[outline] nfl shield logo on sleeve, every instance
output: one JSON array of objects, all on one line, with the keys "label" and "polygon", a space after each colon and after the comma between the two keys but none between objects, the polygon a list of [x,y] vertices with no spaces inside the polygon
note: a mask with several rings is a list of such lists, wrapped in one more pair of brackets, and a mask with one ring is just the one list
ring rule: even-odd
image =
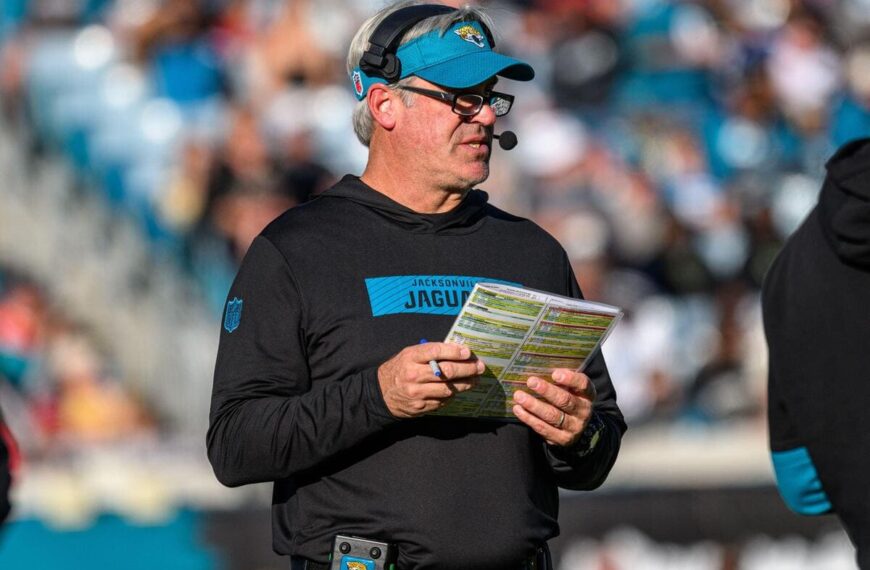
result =
[{"label": "nfl shield logo on sleeve", "polygon": [[226,309],[224,324],[224,328],[230,333],[237,329],[240,323],[243,301],[235,296],[232,300],[228,301]]}]

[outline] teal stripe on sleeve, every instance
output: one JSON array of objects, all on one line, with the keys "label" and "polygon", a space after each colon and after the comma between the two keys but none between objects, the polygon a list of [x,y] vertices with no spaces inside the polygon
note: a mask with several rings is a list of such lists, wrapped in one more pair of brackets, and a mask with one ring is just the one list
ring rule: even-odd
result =
[{"label": "teal stripe on sleeve", "polygon": [[819,515],[832,511],[832,506],[823,488],[815,467],[806,447],[801,447],[790,450],[771,452],[779,492],[787,506],[796,513],[804,515]]}]

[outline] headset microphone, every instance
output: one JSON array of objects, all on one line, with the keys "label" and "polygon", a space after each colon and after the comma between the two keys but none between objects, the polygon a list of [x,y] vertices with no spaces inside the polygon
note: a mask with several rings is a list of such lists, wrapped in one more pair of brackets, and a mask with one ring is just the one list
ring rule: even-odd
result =
[{"label": "headset microphone", "polygon": [[517,138],[515,134],[511,131],[505,131],[500,134],[494,134],[492,137],[498,139],[499,145],[503,150],[510,150],[514,148],[517,144]]}]

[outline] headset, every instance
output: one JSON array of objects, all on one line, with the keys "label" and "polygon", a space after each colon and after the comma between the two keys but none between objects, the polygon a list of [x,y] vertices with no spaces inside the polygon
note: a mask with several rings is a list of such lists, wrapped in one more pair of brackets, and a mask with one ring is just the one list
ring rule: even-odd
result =
[{"label": "headset", "polygon": [[[401,63],[396,54],[400,41],[406,32],[417,23],[429,17],[444,15],[458,11],[457,9],[447,6],[435,4],[425,4],[405,7],[394,12],[385,18],[372,33],[369,41],[370,45],[360,59],[359,66],[369,77],[380,77],[393,84],[401,78]],[[494,39],[490,30],[481,22],[481,26],[489,42],[491,48],[495,47]]]}]

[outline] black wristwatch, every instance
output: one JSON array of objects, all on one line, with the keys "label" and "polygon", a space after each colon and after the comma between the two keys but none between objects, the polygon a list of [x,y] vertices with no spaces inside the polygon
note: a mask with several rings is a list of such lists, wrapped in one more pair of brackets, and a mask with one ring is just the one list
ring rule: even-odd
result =
[{"label": "black wristwatch", "polygon": [[583,431],[573,447],[577,450],[578,457],[584,457],[594,450],[607,426],[598,413],[593,412]]}]

